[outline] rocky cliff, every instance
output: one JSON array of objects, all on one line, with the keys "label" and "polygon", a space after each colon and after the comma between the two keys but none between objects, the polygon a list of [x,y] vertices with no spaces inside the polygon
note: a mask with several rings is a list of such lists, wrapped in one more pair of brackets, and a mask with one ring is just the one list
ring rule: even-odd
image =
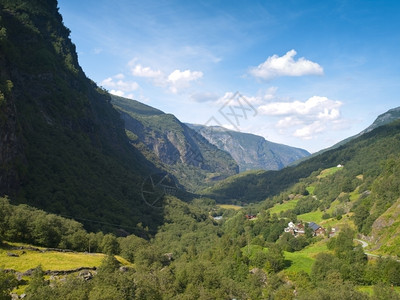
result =
[{"label": "rocky cliff", "polygon": [[154,229],[161,220],[160,214],[149,209],[140,198],[140,189],[144,177],[158,169],[129,143],[120,114],[112,107],[109,94],[98,87],[86,77],[79,65],[75,48],[69,37],[69,30],[64,26],[55,0],[1,0],[0,5],[0,195],[10,195],[12,202],[29,204],[52,212],[86,220],[85,225],[93,228],[108,227],[104,224],[115,224],[107,231],[119,226],[133,232],[140,221]]}]

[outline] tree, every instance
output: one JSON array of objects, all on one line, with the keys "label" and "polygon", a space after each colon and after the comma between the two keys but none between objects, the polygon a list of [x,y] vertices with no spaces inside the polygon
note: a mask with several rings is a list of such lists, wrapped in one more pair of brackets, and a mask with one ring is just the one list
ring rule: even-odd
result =
[{"label": "tree", "polygon": [[48,283],[44,278],[44,273],[40,265],[36,267],[31,276],[31,278],[29,282],[29,286],[26,289],[27,299],[30,300],[34,300],[49,299],[53,298],[52,296],[53,292],[51,288],[49,287]]},{"label": "tree", "polygon": [[279,245],[275,244],[272,244],[268,249],[266,262],[266,266],[267,270],[274,272],[278,272],[284,268],[284,255],[282,250]]},{"label": "tree", "polygon": [[103,253],[110,255],[114,255],[119,253],[119,244],[117,238],[112,234],[105,234],[103,238],[100,246]]},{"label": "tree", "polygon": [[18,286],[18,282],[16,278],[12,273],[7,273],[3,271],[5,270],[0,269],[0,300],[6,300],[11,299],[11,298],[10,294],[14,287]]}]

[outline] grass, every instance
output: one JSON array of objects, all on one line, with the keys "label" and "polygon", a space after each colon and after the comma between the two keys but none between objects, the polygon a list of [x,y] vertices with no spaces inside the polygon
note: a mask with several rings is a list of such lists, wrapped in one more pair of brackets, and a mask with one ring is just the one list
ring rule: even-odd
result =
[{"label": "grass", "polygon": [[292,199],[294,200],[287,201],[281,204],[277,204],[270,208],[269,211],[271,215],[275,213],[275,214],[279,215],[280,212],[286,211],[290,209],[294,209],[299,199]]},{"label": "grass", "polygon": [[316,177],[320,179],[326,177],[335,173],[338,171],[343,169],[343,167],[331,167],[333,168],[329,168],[321,171],[321,173]]},{"label": "grass", "polygon": [[322,219],[322,216],[324,213],[318,210],[319,211],[313,211],[308,213],[302,214],[297,216],[298,220],[300,220],[304,222],[310,222],[321,223]]},{"label": "grass", "polygon": [[308,194],[313,195],[314,194],[315,186],[311,186],[313,185],[306,187],[306,190],[310,193]]},{"label": "grass", "polygon": [[[368,294],[370,296],[374,295],[373,294],[373,288],[375,287],[371,286],[358,286],[357,289],[361,292]],[[392,287],[399,295],[400,293],[400,287],[395,287],[397,286],[393,287]]]},{"label": "grass", "polygon": [[[0,250],[0,268],[11,269],[21,272],[23,272],[41,265],[43,270],[71,270],[83,267],[96,267],[100,266],[105,256],[104,254],[96,253],[66,252],[68,253],[52,251],[46,252],[41,252],[29,250],[12,250],[2,247]],[[115,257],[124,265],[130,265],[129,262],[121,257],[117,256]],[[7,253],[13,253],[19,255],[19,257],[8,256]]]},{"label": "grass", "polygon": [[229,209],[238,210],[242,209],[242,206],[235,205],[225,204],[221,204],[217,205],[217,206],[224,209]]},{"label": "grass", "polygon": [[353,229],[356,229],[356,225],[355,227],[354,222],[351,217],[353,216],[353,213],[350,213],[343,215],[342,219],[338,220],[336,218],[332,218],[325,220],[322,221],[320,225],[326,228],[330,226],[330,227],[334,227],[341,228],[345,226],[348,226]]},{"label": "grass", "polygon": [[287,272],[295,272],[304,271],[310,274],[313,263],[317,254],[321,252],[328,252],[327,246],[325,241],[320,241],[307,247],[300,251],[294,252],[284,252],[285,260],[290,261],[290,266],[284,270]]}]

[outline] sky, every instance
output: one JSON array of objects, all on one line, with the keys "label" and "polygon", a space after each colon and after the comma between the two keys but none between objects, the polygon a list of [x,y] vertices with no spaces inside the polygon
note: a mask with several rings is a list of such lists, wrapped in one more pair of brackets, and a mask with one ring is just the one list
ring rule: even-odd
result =
[{"label": "sky", "polygon": [[206,1],[58,0],[59,9],[66,27],[71,30],[71,38],[77,49],[79,62],[87,76],[111,93],[139,101],[174,115],[182,122],[222,126],[226,128],[260,135],[271,141],[305,149],[314,152],[328,147],[367,128],[378,115],[400,105],[400,0],[329,0],[325,1],[309,0],[228,1],[210,0]]}]

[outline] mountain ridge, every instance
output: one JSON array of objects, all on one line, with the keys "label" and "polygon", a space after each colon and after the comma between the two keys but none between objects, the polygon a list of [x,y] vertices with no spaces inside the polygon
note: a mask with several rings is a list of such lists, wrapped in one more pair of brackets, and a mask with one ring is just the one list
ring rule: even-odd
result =
[{"label": "mountain ridge", "polygon": [[311,154],[306,150],[289,146],[268,141],[264,137],[249,133],[245,133],[234,131],[218,126],[207,126],[195,124],[189,124],[187,125],[198,132],[210,142],[215,145],[220,149],[230,153],[239,166],[240,172],[259,169],[268,170],[279,170],[297,160]]},{"label": "mountain ridge", "polygon": [[112,95],[112,103],[119,112],[121,117],[124,121],[126,131],[132,145],[153,160],[159,161],[159,165],[175,176],[181,184],[192,191],[205,187],[214,181],[219,180],[238,173],[238,166],[230,155],[211,144],[203,137],[195,131],[178,120],[174,115],[165,113],[157,109],[134,100],[129,99]]}]

